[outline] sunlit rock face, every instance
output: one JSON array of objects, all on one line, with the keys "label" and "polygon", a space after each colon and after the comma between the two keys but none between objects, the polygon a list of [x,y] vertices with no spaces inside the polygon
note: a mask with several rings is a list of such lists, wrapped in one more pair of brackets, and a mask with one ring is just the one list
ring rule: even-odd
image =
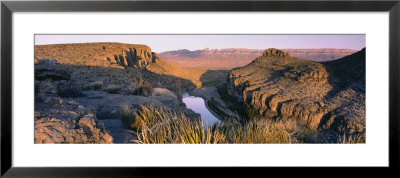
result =
[{"label": "sunlit rock face", "polygon": [[77,44],[67,44],[45,45],[35,45],[35,59],[39,61],[45,59],[55,59],[59,63],[63,64],[82,65],[86,66],[125,67],[133,67],[140,68],[144,69],[148,64],[153,63],[160,60],[159,56],[155,53],[151,51],[150,47],[143,45],[132,44],[112,43],[81,43]]},{"label": "sunlit rock face", "polygon": [[365,49],[354,54],[337,60],[321,63],[300,59],[295,57],[281,50],[275,49],[267,49],[261,56],[255,59],[249,64],[243,67],[233,69],[229,74],[227,80],[227,87],[229,95],[235,97],[238,101],[246,103],[256,108],[260,115],[271,118],[278,119],[295,119],[302,123],[315,127],[326,129],[333,129],[340,132],[353,133],[365,132]]}]

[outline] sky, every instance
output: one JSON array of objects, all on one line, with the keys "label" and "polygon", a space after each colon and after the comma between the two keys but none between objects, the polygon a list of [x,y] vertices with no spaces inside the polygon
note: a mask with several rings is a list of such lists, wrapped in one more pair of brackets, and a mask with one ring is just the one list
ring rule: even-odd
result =
[{"label": "sky", "polygon": [[350,49],[359,50],[365,47],[365,35],[361,34],[351,34],[347,35],[339,34],[337,35],[35,35],[35,45],[54,44],[77,43],[104,42],[114,42],[134,44],[143,44],[148,46],[155,52],[161,53],[160,52],[183,49],[196,50],[207,48],[213,49],[236,48],[259,49],[275,48],[282,49],[291,49],[329,48],[344,49]]}]

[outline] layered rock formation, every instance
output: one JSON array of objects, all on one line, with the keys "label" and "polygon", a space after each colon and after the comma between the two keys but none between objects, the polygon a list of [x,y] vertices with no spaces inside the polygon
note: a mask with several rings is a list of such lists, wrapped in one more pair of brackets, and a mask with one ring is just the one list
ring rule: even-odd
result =
[{"label": "layered rock formation", "polygon": [[275,49],[267,49],[262,56],[255,59],[249,64],[243,67],[236,68],[231,71],[227,79],[227,87],[229,95],[235,97],[238,101],[246,103],[254,107],[260,115],[271,118],[278,119],[295,119],[302,123],[315,127],[327,129],[333,129],[337,131],[349,133],[360,133],[365,131],[365,49],[352,55],[333,61],[325,63],[320,63],[297,58],[284,51]]}]

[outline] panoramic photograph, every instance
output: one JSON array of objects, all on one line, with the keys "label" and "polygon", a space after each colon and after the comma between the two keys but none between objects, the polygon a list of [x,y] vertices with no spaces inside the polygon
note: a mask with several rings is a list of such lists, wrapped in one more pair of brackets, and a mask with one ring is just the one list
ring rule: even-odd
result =
[{"label": "panoramic photograph", "polygon": [[364,34],[286,34],[278,35],[258,34],[254,35],[238,34],[126,35],[71,35],[42,34],[35,35],[34,52],[34,144],[58,144],[62,143],[85,144],[291,144],[366,144],[366,46]]}]

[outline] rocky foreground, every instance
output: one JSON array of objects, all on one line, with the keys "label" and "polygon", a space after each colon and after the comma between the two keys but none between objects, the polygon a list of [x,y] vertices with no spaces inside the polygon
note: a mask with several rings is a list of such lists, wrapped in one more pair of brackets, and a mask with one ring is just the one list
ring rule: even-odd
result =
[{"label": "rocky foreground", "polygon": [[[142,45],[133,45],[114,43],[91,43],[87,44],[43,45],[35,46],[35,143],[132,143],[136,138],[136,133],[121,121],[121,117],[123,108],[128,108],[134,111],[144,105],[161,107],[179,114],[183,114],[189,118],[199,118],[199,114],[187,109],[181,100],[181,91],[196,87],[192,81],[167,74],[177,71],[171,70],[171,65],[159,58],[157,54],[152,52],[149,47]],[[167,72],[151,71],[152,67],[163,71],[167,69]],[[184,70],[172,65],[175,69]]]},{"label": "rocky foreground", "polygon": [[341,134],[365,134],[366,125],[365,118],[365,48],[358,52],[340,59],[321,63],[301,59],[294,57],[288,53],[277,49],[269,49],[265,51],[263,55],[255,59],[249,64],[243,67],[235,68],[229,73],[227,87],[228,93],[239,101],[252,106],[257,113],[262,116],[279,120],[295,120],[301,123],[324,130],[334,131]]}]

